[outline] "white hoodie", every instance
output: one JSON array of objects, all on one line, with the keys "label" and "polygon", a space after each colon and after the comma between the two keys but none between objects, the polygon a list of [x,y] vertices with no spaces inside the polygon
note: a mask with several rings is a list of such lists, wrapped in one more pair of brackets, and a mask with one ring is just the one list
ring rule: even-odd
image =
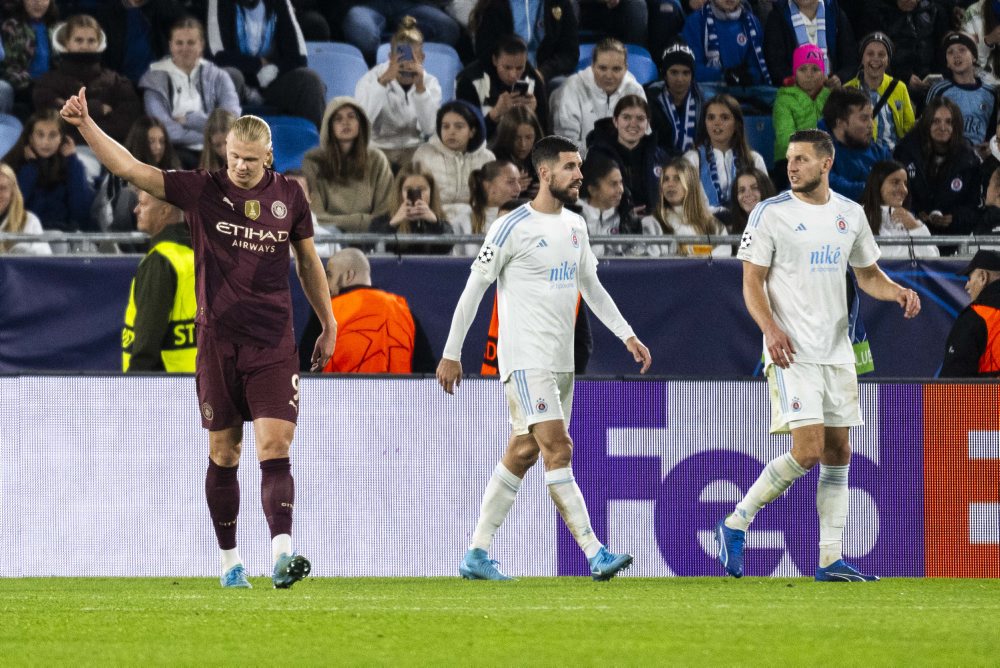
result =
[{"label": "white hoodie", "polygon": [[592,67],[589,67],[572,75],[553,94],[550,101],[552,112],[554,132],[575,141],[579,145],[581,154],[585,156],[586,152],[585,140],[597,120],[613,116],[614,109],[619,100],[626,95],[635,94],[646,100],[645,91],[630,72],[626,72],[621,84],[615,92],[609,95],[596,84]]},{"label": "white hoodie", "polygon": [[418,163],[434,176],[440,199],[442,205],[461,204],[468,205],[470,201],[469,178],[472,171],[481,167],[486,163],[495,160],[494,154],[483,144],[476,150],[469,152],[454,151],[446,147],[436,134],[428,143],[420,146],[413,155],[412,160],[414,164]]},{"label": "white hoodie", "polygon": [[441,106],[442,95],[440,83],[433,75],[425,71],[424,76],[425,91],[421,94],[417,93],[414,86],[405,91],[396,79],[384,87],[377,80],[389,68],[389,62],[377,64],[357,82],[354,96],[372,123],[372,145],[381,149],[401,149],[419,145],[429,136],[435,134],[437,109]]}]

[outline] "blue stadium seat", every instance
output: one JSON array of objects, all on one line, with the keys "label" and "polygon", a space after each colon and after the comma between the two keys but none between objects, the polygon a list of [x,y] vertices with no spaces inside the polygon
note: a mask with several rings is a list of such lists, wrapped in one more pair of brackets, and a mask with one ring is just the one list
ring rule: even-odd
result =
[{"label": "blue stadium seat", "polygon": [[326,85],[326,102],[338,96],[354,96],[357,82],[369,69],[360,50],[351,44],[331,42],[306,42],[308,64],[320,77]]},{"label": "blue stadium seat", "polygon": [[[442,102],[447,102],[455,98],[455,81],[463,66],[457,53],[453,47],[443,43],[425,42],[423,46],[425,57],[424,68],[438,79],[442,89]],[[387,62],[389,58],[390,43],[384,43],[379,46],[376,56],[376,62]]]},{"label": "blue stadium seat", "polygon": [[319,145],[319,134],[312,122],[300,117],[277,115],[263,117],[271,128],[274,157],[274,169],[279,172],[301,168],[303,155],[310,149]]},{"label": "blue stadium seat", "polygon": [[0,114],[0,158],[8,153],[17,141],[22,131],[22,125],[18,119],[14,116],[5,114]]},{"label": "blue stadium seat", "polygon": [[752,149],[760,153],[765,163],[769,168],[773,166],[774,160],[774,149],[775,135],[772,118],[768,115],[761,115],[757,116],[745,116],[745,130],[748,141]]},{"label": "blue stadium seat", "polygon": [[[658,79],[659,75],[658,67],[647,49],[641,45],[631,44],[626,44],[627,57],[629,70],[640,84],[644,85]],[[591,65],[595,44],[580,44],[577,71],[581,71]]]}]

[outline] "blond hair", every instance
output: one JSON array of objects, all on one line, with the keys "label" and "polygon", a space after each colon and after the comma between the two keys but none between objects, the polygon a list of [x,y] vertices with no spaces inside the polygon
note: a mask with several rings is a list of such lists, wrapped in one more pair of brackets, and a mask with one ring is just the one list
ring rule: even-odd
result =
[{"label": "blond hair", "polygon": [[393,50],[401,43],[405,43],[415,46],[422,47],[424,41],[424,37],[422,33],[417,27],[417,21],[414,17],[407,15],[399,22],[397,30],[393,35],[391,39],[391,46]]},{"label": "blond hair", "polygon": [[[19,233],[23,230],[27,220],[27,214],[24,204],[24,199],[19,187],[16,174],[12,168],[6,163],[0,163],[0,176],[7,178],[11,183],[12,192],[11,199],[6,212],[3,212],[2,218],[6,223],[5,232],[14,234]],[[13,242],[0,243],[0,248],[5,252],[10,250],[14,246]]]},{"label": "blond hair", "polygon": [[655,217],[666,234],[675,233],[668,221],[669,213],[674,209],[662,195],[662,187],[667,177],[667,170],[674,170],[678,175],[685,191],[683,203],[679,212],[684,222],[693,227],[701,234],[715,234],[719,231],[716,222],[707,204],[707,200],[702,191],[699,174],[689,162],[682,158],[675,158],[662,168],[659,181],[660,195],[655,213]]},{"label": "blond hair", "polygon": [[263,145],[269,154],[265,159],[265,167],[270,168],[273,163],[272,140],[270,128],[266,122],[260,117],[248,114],[242,116],[234,121],[229,131],[237,141],[248,143],[257,143]]}]

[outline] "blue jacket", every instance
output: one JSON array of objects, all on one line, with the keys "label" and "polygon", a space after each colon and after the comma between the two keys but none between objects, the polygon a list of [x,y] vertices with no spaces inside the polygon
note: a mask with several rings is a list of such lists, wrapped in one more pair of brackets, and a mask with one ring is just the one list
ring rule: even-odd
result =
[{"label": "blue jacket", "polygon": [[24,197],[25,207],[37,216],[46,230],[79,231],[97,231],[90,218],[90,211],[95,192],[87,179],[84,166],[74,154],[66,158],[66,174],[64,180],[45,190],[38,183],[39,172],[37,160],[27,160],[18,171],[18,185]]},{"label": "blue jacket", "polygon": [[[838,141],[831,131],[831,136],[835,151],[835,156],[829,179],[831,188],[836,192],[857,202],[859,202],[872,166],[879,161],[892,160],[892,155],[888,148],[879,143],[873,142],[865,149],[850,148]],[[821,120],[818,128],[829,131]]]},{"label": "blue jacket", "polygon": [[[703,11],[695,11],[687,17],[682,33],[683,38],[695,54],[694,79],[699,82],[714,82],[723,80],[723,71],[746,64],[755,85],[766,84],[749,36],[744,33],[744,22],[742,18],[735,20],[715,20],[719,41],[721,68],[707,65],[706,50],[707,39]],[[757,17],[751,13],[751,19],[759,36],[763,43],[763,29]],[[743,11],[750,11],[744,3]],[[742,34],[743,45],[739,43]]]}]

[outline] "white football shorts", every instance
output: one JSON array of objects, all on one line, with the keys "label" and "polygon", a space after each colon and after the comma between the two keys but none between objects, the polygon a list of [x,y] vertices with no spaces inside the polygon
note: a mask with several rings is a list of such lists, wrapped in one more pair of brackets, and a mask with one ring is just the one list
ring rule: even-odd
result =
[{"label": "white football shorts", "polygon": [[512,430],[515,435],[529,434],[531,425],[550,420],[563,420],[568,430],[571,415],[574,383],[574,372],[554,372],[538,369],[513,371],[504,384],[505,394],[508,400]]},{"label": "white football shorts", "polygon": [[821,364],[795,361],[789,368],[783,369],[772,363],[766,369],[772,409],[771,434],[788,433],[794,428],[817,424],[822,424],[828,427],[850,427],[864,424],[860,411],[857,376],[854,364]]}]

